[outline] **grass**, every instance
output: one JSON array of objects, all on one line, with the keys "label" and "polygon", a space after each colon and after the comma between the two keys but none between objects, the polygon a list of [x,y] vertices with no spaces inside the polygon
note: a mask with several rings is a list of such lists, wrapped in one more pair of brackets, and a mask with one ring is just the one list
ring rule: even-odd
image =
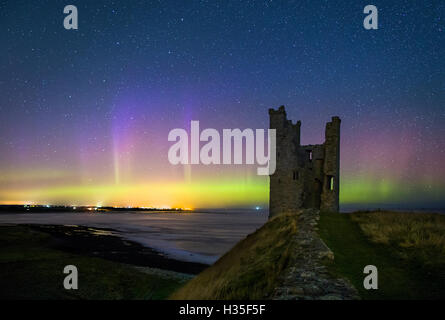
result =
[{"label": "grass", "polygon": [[[51,248],[49,234],[33,230],[25,226],[1,226],[0,231],[0,299],[122,299],[164,299],[182,284],[176,280],[161,278],[157,276],[145,274],[128,265],[112,262],[107,260],[68,253]],[[65,290],[63,286],[64,275],[63,268],[67,265],[75,265],[79,271],[78,290]]]},{"label": "grass", "polygon": [[297,215],[282,215],[274,218],[258,230],[241,241],[231,250],[222,257],[213,265],[204,271],[173,294],[170,299],[214,299],[221,300],[236,299],[263,299],[268,297],[276,286],[279,277],[291,262],[291,254],[293,247],[293,242],[288,240],[297,232]]},{"label": "grass", "polygon": [[372,242],[386,245],[397,248],[399,253],[403,257],[412,261],[415,260],[419,263],[425,266],[441,266],[445,265],[445,216],[438,214],[408,213],[384,212],[380,211],[369,213],[357,213],[352,215],[352,220],[358,223],[362,231]]},{"label": "grass", "polygon": [[[348,214],[334,214],[322,213],[320,221],[320,235],[327,245],[333,250],[335,257],[335,263],[329,267],[333,273],[348,278],[355,285],[363,299],[442,299],[445,295],[445,216],[434,214],[424,214],[385,212],[352,213]],[[363,285],[363,268],[367,265],[374,265],[379,269],[379,290],[364,290]]]},{"label": "grass", "polygon": [[[362,299],[442,299],[445,295],[445,216],[434,214],[395,213],[395,211],[345,214],[321,213],[319,225],[320,236],[335,254],[335,261],[328,264],[330,271],[336,276],[349,279],[357,289]],[[172,295],[170,299],[262,299],[270,297],[271,291],[279,285],[280,276],[292,262],[293,242],[289,240],[297,231],[297,215],[283,215],[274,218],[238,244],[212,266],[190,281]],[[363,286],[364,275],[363,270],[366,265],[375,265],[378,269],[378,290],[366,290]]]},{"label": "grass", "polygon": [[[279,284],[280,277],[293,262],[292,253],[295,248],[291,237],[296,234],[298,214],[276,216],[262,227],[241,241],[214,264],[184,285],[180,281],[143,273],[130,266],[102,259],[64,252],[51,247],[51,237],[47,234],[24,226],[0,227],[0,299],[163,299],[168,297],[172,299],[266,299]],[[335,254],[335,261],[329,264],[330,271],[337,276],[348,278],[354,285],[363,299],[442,299],[445,295],[445,216],[437,214],[396,213],[379,211],[344,214],[321,213],[319,225],[320,236]],[[64,290],[63,285],[63,267],[69,264],[77,265],[79,272],[79,290]],[[364,290],[363,285],[363,270],[366,265],[374,265],[378,268],[379,290]]]}]

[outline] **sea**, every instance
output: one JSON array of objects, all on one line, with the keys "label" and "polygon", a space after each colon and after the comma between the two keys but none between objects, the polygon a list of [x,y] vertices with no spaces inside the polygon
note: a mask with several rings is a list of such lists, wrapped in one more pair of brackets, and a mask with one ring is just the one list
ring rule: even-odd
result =
[{"label": "sea", "polygon": [[267,221],[268,215],[267,210],[224,210],[220,211],[180,212],[95,212],[27,213],[0,213],[0,225],[11,224],[33,224],[56,225],[85,226],[95,228],[113,229],[112,234],[127,240],[133,241],[161,252],[167,256],[179,260],[211,264],[228,251],[239,241],[262,226]]},{"label": "sea", "polygon": [[[262,226],[268,220],[268,210],[248,210],[244,209],[234,210],[200,210],[199,211],[153,212],[131,211],[107,212],[92,211],[84,212],[24,213],[0,213],[0,225],[9,224],[35,224],[82,226],[97,228],[113,229],[112,234],[127,240],[133,241],[156,250],[167,256],[178,260],[211,264],[220,258],[223,254],[227,252],[239,241]],[[389,209],[394,211],[425,212],[445,213],[444,208],[419,208],[415,210],[393,206],[391,207],[377,207],[371,209]],[[341,212],[348,212],[369,209],[371,207],[349,206],[342,205]]]}]

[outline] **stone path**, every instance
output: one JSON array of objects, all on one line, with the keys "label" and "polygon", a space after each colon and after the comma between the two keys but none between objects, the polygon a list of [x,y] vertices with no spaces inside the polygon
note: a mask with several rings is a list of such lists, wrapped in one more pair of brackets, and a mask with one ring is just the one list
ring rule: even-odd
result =
[{"label": "stone path", "polygon": [[282,285],[276,289],[271,299],[288,300],[349,300],[360,299],[356,290],[349,281],[342,279],[338,279],[330,275],[324,263],[325,259],[334,260],[334,253],[328,248],[320,238],[317,232],[318,228],[319,210],[311,209],[306,209],[299,212],[298,229],[298,233],[293,239],[296,243],[296,247],[293,266],[283,275]]}]

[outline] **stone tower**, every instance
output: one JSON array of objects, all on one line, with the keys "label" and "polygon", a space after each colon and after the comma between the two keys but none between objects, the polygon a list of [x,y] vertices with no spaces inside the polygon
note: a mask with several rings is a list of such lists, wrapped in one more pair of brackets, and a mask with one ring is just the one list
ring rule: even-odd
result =
[{"label": "stone tower", "polygon": [[277,110],[269,109],[270,123],[270,129],[276,129],[276,170],[270,177],[270,187],[269,218],[282,213],[288,213],[305,208],[316,208],[326,211],[339,212],[339,181],[340,133],[340,117],[332,117],[332,121],[326,124],[325,137],[325,143],[318,145],[300,145],[300,133],[301,121],[294,123],[287,119],[285,107],[281,106]]}]

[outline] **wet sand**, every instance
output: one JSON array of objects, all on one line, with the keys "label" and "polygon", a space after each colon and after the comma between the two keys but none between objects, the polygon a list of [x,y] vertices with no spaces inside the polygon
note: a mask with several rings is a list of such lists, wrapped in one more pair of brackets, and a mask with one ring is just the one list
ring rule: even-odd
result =
[{"label": "wet sand", "polygon": [[267,212],[255,211],[224,210],[223,212],[161,212],[143,213],[130,211],[126,212],[81,212],[69,213],[65,212],[37,213],[12,213],[4,212],[0,214],[0,225],[5,224],[66,225],[85,226],[105,230],[113,230],[110,234],[155,250],[174,260],[186,261],[210,265],[227,252],[239,241],[256,230],[267,221]]},{"label": "wet sand", "polygon": [[182,261],[170,258],[158,251],[135,242],[123,239],[113,234],[114,230],[79,226],[47,225],[42,225],[28,224],[27,226],[34,230],[47,233],[51,236],[50,247],[67,252],[106,259],[111,261],[123,263],[141,267],[146,267],[155,268],[190,274],[197,274],[209,266],[201,263]]}]

